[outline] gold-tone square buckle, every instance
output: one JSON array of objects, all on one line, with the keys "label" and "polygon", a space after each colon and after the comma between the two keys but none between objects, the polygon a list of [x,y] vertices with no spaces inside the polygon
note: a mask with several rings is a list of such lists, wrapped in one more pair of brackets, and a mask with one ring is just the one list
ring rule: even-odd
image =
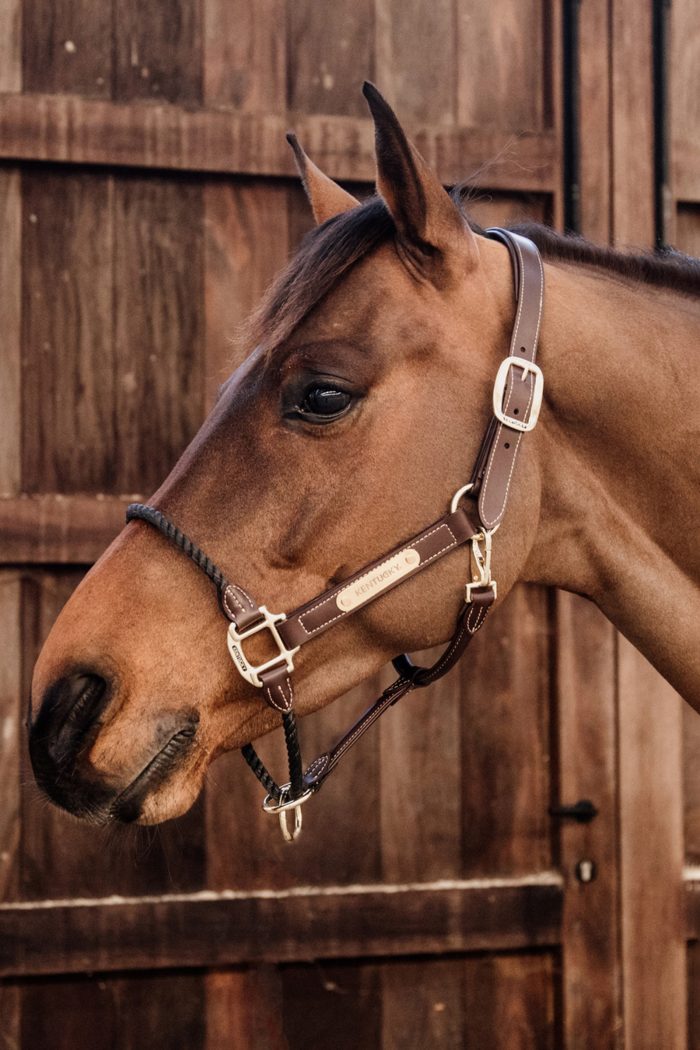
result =
[{"label": "gold-tone square buckle", "polygon": [[[259,612],[264,616],[262,620],[239,632],[233,622],[229,624],[227,635],[227,645],[232,661],[243,678],[251,684],[259,688],[263,685],[259,675],[276,666],[285,666],[289,672],[294,671],[293,657],[299,650],[298,646],[290,650],[285,647],[276,625],[287,619],[284,613],[273,614],[264,606],[259,606]],[[258,665],[253,665],[245,655],[242,642],[263,630],[269,631],[279,651],[278,655]]]}]

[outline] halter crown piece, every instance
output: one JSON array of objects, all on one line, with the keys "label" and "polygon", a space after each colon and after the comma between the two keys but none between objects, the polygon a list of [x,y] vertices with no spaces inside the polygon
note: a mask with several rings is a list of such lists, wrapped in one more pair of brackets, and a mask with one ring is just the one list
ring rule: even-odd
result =
[{"label": "halter crown piece", "polygon": [[[448,672],[458,661],[487,616],[498,592],[491,570],[492,537],[503,519],[521,438],[537,424],[543,391],[543,375],[535,360],[543,304],[544,276],[540,255],[533,241],[505,229],[493,228],[485,232],[508,247],[515,281],[516,312],[509,353],[499,368],[493,389],[493,410],[469,481],[454,495],[448,513],[383,556],[290,613],[272,613],[237,584],[231,583],[208,556],[158,509],[141,504],[131,504],[126,511],[127,521],[142,520],[157,529],[193,561],[217,587],[222,613],[228,618],[227,646],[234,665],[245,681],[260,689],[266,703],[281,713],[288,758],[289,782],[278,786],[250,743],[242,748],[243,756],[267,792],[262,808],[278,814],[284,839],[293,841],[302,828],[302,805],[316,792],[349,748],[391,706],[412,689],[428,686]],[[406,653],[392,660],[398,677],[332,748],[315,759],[304,771],[295,716],[292,677],[294,658],[300,647],[464,543],[470,543],[474,573],[465,590],[465,599],[452,638],[438,660],[430,667],[416,666]],[[256,666],[246,656],[246,641],[263,630],[269,633],[278,654]],[[290,830],[286,816],[293,809],[294,825]]]}]

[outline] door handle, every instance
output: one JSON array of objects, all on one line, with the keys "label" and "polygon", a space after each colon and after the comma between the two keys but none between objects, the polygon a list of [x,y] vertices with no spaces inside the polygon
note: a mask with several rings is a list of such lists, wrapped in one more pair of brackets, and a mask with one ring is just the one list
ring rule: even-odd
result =
[{"label": "door handle", "polygon": [[588,823],[594,819],[598,814],[598,810],[591,800],[587,799],[582,799],[573,804],[554,806],[550,807],[548,811],[551,816],[561,819],[571,819],[581,823]]}]

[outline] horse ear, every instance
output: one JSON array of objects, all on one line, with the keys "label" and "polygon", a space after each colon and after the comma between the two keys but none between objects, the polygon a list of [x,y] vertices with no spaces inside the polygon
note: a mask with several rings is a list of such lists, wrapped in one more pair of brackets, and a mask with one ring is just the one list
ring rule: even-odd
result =
[{"label": "horse ear", "polygon": [[461,273],[475,265],[478,259],[477,241],[465,218],[419,153],[407,138],[394,112],[373,84],[366,81],[362,88],[374,122],[377,171],[377,187],[395,222],[400,243],[421,268],[436,276],[435,263],[444,274],[445,264],[456,263]]},{"label": "horse ear", "polygon": [[358,206],[359,201],[322,172],[307,156],[293,133],[288,133],[286,137],[293,150],[298,170],[315,219],[318,224]]}]

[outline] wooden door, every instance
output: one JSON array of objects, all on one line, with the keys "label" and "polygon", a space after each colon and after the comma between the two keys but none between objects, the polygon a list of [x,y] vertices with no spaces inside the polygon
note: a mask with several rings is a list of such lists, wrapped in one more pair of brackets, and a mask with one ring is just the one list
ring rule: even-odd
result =
[{"label": "wooden door", "polygon": [[[409,697],[348,758],[307,812],[304,837],[290,849],[261,811],[258,787],[236,754],[216,763],[204,796],[186,817],[162,828],[107,835],[76,825],[43,804],[30,783],[23,727],[31,667],[42,638],[83,572],[119,529],[128,493],[150,494],[194,432],[233,361],[230,336],[310,222],[283,135],[290,124],[327,172],[365,193],[373,176],[372,134],[358,85],[368,75],[385,91],[447,184],[476,171],[473,215],[484,224],[530,216],[561,225],[563,215],[562,28],[555,0],[385,0],[177,2],[6,0],[0,35],[0,195],[5,245],[0,257],[3,381],[0,391],[0,647],[0,784],[0,1031],[9,1046],[36,1047],[364,1047],[595,1048],[615,1045],[658,971],[667,981],[678,959],[635,976],[636,997],[622,994],[623,967],[646,942],[633,934],[637,903],[620,890],[644,833],[631,775],[636,757],[654,760],[654,737],[631,732],[621,750],[621,719],[640,728],[633,701],[646,672],[587,602],[529,587],[518,588],[480,638],[471,662],[428,693]],[[614,168],[613,101],[597,81],[581,110],[602,150],[585,150],[582,204],[589,233],[610,239],[609,214],[595,204]],[[301,725],[307,753],[325,747],[383,682],[374,681]],[[623,74],[631,45],[609,36],[601,2],[590,0],[582,45],[592,57],[595,19],[605,44],[593,67]],[[590,797],[601,812],[589,826],[553,820],[549,807]],[[667,782],[668,762],[658,757],[650,783]],[[674,746],[678,708],[659,730]],[[272,762],[280,758],[278,740],[261,746]],[[655,824],[654,845],[665,849],[664,827]]]}]

